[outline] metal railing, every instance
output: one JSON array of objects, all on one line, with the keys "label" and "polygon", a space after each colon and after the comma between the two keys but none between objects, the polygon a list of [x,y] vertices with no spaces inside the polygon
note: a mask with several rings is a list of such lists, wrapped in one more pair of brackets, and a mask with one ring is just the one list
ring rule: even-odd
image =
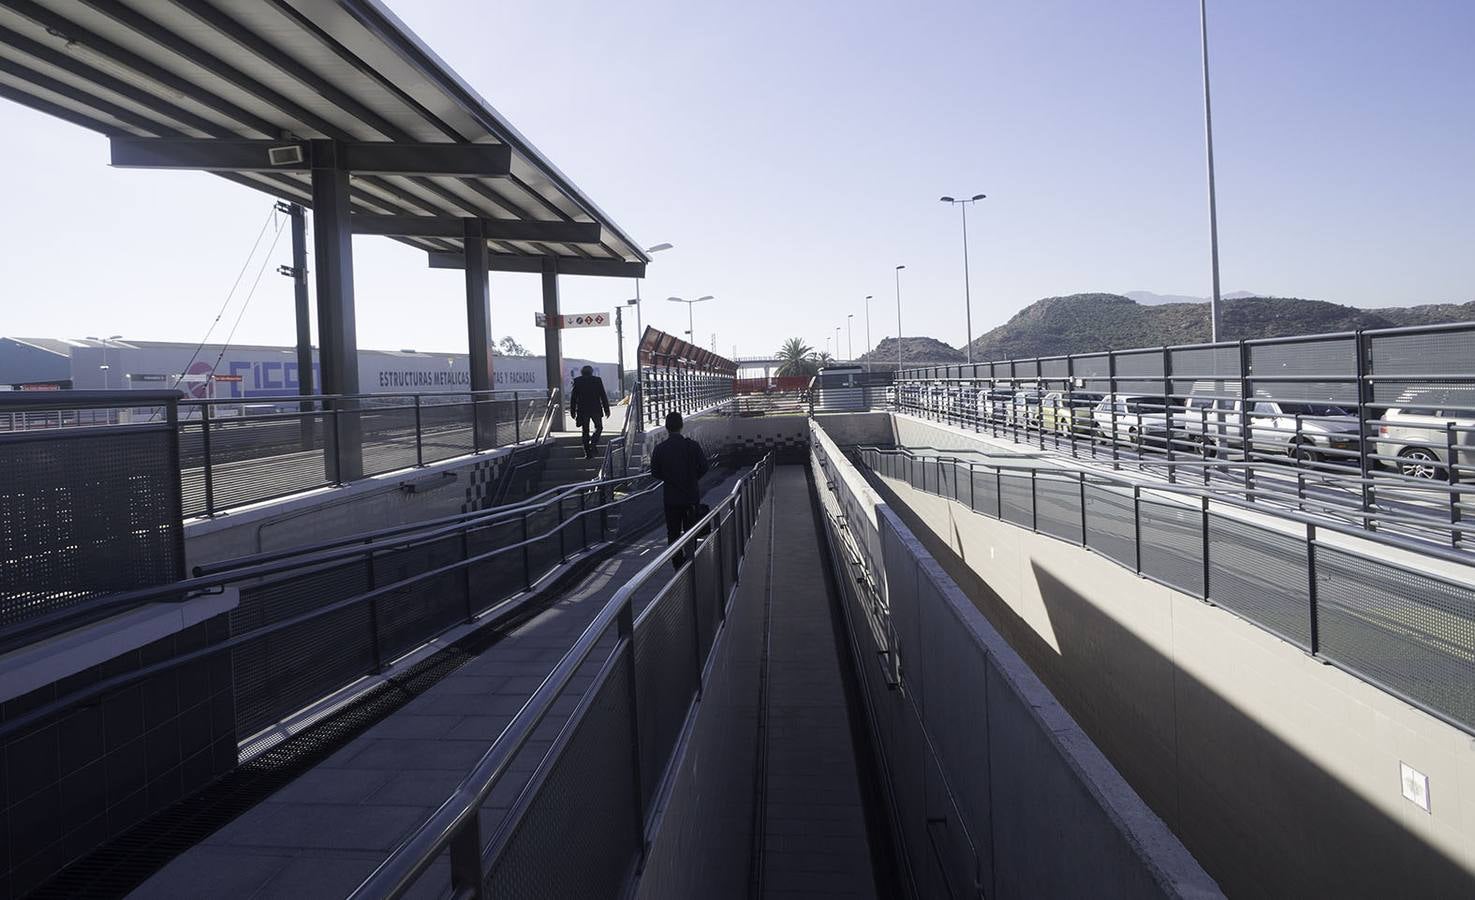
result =
[{"label": "metal railing", "polygon": [[676,411],[686,415],[719,407],[730,402],[734,395],[734,376],[673,367],[645,366],[638,372],[643,397],[640,407],[646,425],[661,425],[668,412]]},{"label": "metal railing", "polygon": [[351,434],[360,441],[361,478],[521,443],[546,431],[557,390],[546,395],[501,391],[423,394],[390,394],[265,398],[257,400],[183,400],[179,425],[185,515],[212,515],[223,510],[349,482],[335,448]]},{"label": "metal railing", "polygon": [[[172,660],[171,665],[227,649],[233,653],[238,724],[245,735],[386,664],[445,630],[491,613],[580,551],[654,523],[659,515],[658,485],[645,475],[584,483],[553,489],[515,507],[446,517],[197,567],[195,577],[159,586],[112,593],[28,619],[0,631],[0,649],[23,646],[96,619],[154,603],[177,603],[237,585],[241,603],[230,614],[230,640]],[[12,725],[83,703],[97,692],[90,687],[1,727],[2,736]]]},{"label": "metal railing", "polygon": [[[1244,514],[1256,508],[1234,492],[1186,485],[1147,485],[1107,472],[1074,472],[920,455],[907,450],[858,447],[855,459],[877,474],[966,505],[973,512],[1090,549],[1146,578],[1216,605],[1460,729],[1475,734],[1475,586],[1392,560],[1380,545],[1468,566],[1466,555],[1382,531],[1375,533],[1290,510],[1277,515],[1286,522],[1278,527]],[[1355,537],[1372,546],[1368,552],[1347,541],[1327,541],[1327,532]]]},{"label": "metal railing", "polygon": [[[1424,536],[1458,548],[1467,543],[1475,506],[1475,324],[1464,323],[1210,344],[1141,349],[902,371],[893,403],[902,411],[1119,468],[1129,465],[1159,470],[1172,483],[1185,476],[1207,483],[1237,483],[1244,498],[1281,501],[1299,510],[1309,501],[1358,511],[1397,510]],[[1272,468],[1207,464],[1222,461],[1278,463]]]},{"label": "metal railing", "polygon": [[[402,897],[442,854],[449,854],[452,897],[502,896],[513,885],[537,885],[538,894],[553,897],[615,896],[639,865],[648,845],[650,828],[684,723],[702,692],[705,664],[726,618],[748,542],[769,489],[774,458],[770,455],[739,479],[731,493],[679,540],[651,561],[608,601],[454,793],[354,891],[353,898]],[[577,697],[576,705],[488,844],[482,833],[481,809],[560,698]],[[670,577],[668,567],[677,553],[690,554],[690,560]],[[657,582],[663,582],[642,610],[636,606]],[[579,672],[591,675],[587,687],[576,686]]]}]

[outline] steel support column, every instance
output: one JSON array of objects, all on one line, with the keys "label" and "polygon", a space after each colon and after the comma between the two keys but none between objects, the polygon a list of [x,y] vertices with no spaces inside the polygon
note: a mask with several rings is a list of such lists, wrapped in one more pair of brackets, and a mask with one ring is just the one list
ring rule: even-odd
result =
[{"label": "steel support column", "polygon": [[[551,391],[562,386],[561,330],[557,325],[559,320],[558,271],[558,261],[553,257],[544,257],[541,262],[543,310],[548,321],[544,330],[545,342],[545,367],[547,388]],[[561,395],[553,410],[550,431],[559,432],[566,430],[564,410],[569,400]]]},{"label": "steel support column", "polygon": [[[313,354],[311,342],[311,317],[307,281],[308,272],[307,263],[305,210],[299,203],[288,203],[287,210],[290,220],[292,248],[292,274],[294,285],[294,298],[299,395],[303,397],[313,396],[315,389],[315,378],[313,372]],[[303,400],[298,407],[302,415],[300,422],[301,446],[304,451],[313,449],[315,437],[314,402]]]},{"label": "steel support column", "polygon": [[[464,226],[465,282],[469,348],[470,386],[472,391],[490,391],[494,388],[493,362],[490,331],[488,253],[483,222],[477,218],[467,218],[462,221]],[[474,448],[488,448],[496,446],[494,408],[485,398],[473,396]]]},{"label": "steel support column", "polygon": [[[315,140],[311,142],[311,174],[314,223],[315,278],[318,307],[322,392],[327,395],[355,395],[359,393],[350,216],[349,171],[342,164],[335,141]],[[324,459],[329,473],[336,472],[338,482],[352,481],[362,476],[362,430],[355,400],[332,400],[336,422]]]}]

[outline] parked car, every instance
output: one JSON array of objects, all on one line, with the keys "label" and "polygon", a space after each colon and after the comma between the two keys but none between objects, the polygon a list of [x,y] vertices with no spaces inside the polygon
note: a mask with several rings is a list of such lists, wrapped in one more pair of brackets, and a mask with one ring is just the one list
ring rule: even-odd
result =
[{"label": "parked car", "polygon": [[1008,424],[1021,428],[1039,427],[1040,423],[1042,393],[1035,389],[1024,389],[1015,392],[1010,401],[1006,414]]},{"label": "parked car", "polygon": [[1079,437],[1091,437],[1095,429],[1093,409],[1102,399],[1102,395],[1093,393],[1068,393],[1060,391],[1052,391],[1045,394],[1041,402],[1041,420],[1043,429],[1066,435],[1073,433]]},{"label": "parked car", "polygon": [[1006,423],[1013,398],[1013,392],[999,387],[977,391],[976,404],[980,424],[995,423]]},{"label": "parked car", "polygon": [[1352,412],[1336,403],[1250,399],[1248,422],[1244,418],[1243,401],[1236,399],[1189,398],[1184,410],[1174,415],[1174,433],[1186,443],[1201,443],[1207,455],[1241,453],[1244,443],[1245,426],[1248,426],[1251,452],[1263,455],[1282,455],[1304,461],[1351,461],[1360,450],[1359,422]]},{"label": "parked car", "polygon": [[1438,407],[1410,405],[1386,410],[1378,426],[1378,439],[1375,445],[1380,464],[1397,469],[1401,474],[1415,478],[1447,480],[1449,476],[1450,430],[1454,427],[1455,463],[1463,467],[1475,462],[1475,433],[1459,429],[1475,428],[1475,414],[1452,411]]},{"label": "parked car", "polygon": [[1167,425],[1163,398],[1138,395],[1115,394],[1103,396],[1092,411],[1092,418],[1096,433],[1104,440],[1135,444],[1139,442],[1156,446],[1164,446],[1167,438]]}]

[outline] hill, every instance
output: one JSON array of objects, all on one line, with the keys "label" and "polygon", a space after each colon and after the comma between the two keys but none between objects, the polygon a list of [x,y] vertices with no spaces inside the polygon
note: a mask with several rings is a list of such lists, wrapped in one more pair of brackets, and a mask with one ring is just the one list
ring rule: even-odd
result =
[{"label": "hill", "polygon": [[[901,349],[904,365],[951,364],[964,362],[966,357],[963,351],[930,337],[903,337]],[[874,350],[861,355],[857,360],[875,365],[894,367],[897,357],[896,339],[888,337],[882,339]]]},{"label": "hill", "polygon": [[[978,360],[994,360],[1202,342],[1209,340],[1207,303],[1170,303],[1145,306],[1119,294],[1092,293],[1046,298],[1029,305],[1004,324],[979,337],[973,344],[973,357]],[[1367,309],[1298,298],[1252,297],[1223,301],[1221,312],[1221,339],[1233,340],[1475,320],[1475,302]]]},{"label": "hill", "polygon": [[[1198,296],[1163,294],[1140,290],[1138,291],[1126,291],[1123,295],[1143,305],[1159,305],[1173,303],[1207,303],[1208,297]],[[1236,291],[1221,294],[1221,300],[1227,300],[1251,298],[1259,296],[1256,292]]]}]

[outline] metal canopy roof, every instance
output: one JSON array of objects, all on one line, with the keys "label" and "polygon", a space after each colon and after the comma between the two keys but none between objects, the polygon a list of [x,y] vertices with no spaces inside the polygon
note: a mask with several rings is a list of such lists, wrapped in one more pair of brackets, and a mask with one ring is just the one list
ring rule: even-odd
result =
[{"label": "metal canopy roof", "polygon": [[[592,223],[588,243],[505,239],[488,241],[492,269],[501,268],[497,256],[554,256],[571,259],[646,262],[646,255],[566,177],[377,0],[0,0],[0,96],[114,137],[271,140],[330,139],[349,142],[507,145],[511,159],[506,177],[382,174],[354,175],[350,186],[353,212],[382,216],[430,216],[547,223]],[[310,176],[306,171],[216,171],[222,177],[310,207]],[[462,251],[462,239],[430,233],[396,238],[427,251]],[[574,229],[534,225],[525,232],[488,226],[483,233],[567,237]]]}]

